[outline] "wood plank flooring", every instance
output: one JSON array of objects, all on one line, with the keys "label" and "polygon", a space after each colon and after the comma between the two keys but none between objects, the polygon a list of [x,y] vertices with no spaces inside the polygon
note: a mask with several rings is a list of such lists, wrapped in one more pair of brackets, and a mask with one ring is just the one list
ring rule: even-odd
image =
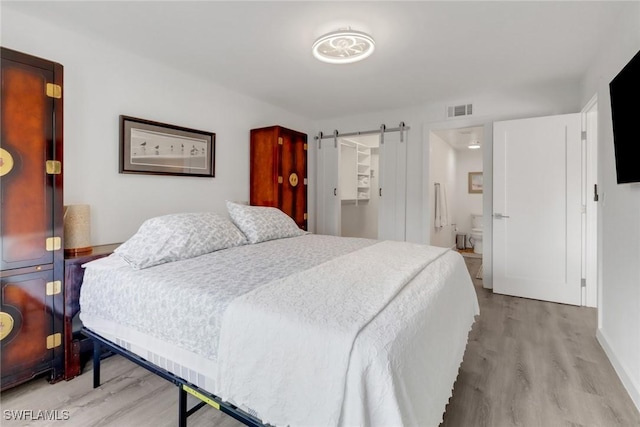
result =
[{"label": "wood plank flooring", "polygon": [[482,312],[472,330],[461,369],[441,427],[476,426],[567,426],[579,427],[640,426],[640,416],[595,337],[597,324],[596,309],[578,307],[499,295],[481,287],[482,281],[474,278],[482,262],[478,259],[465,258],[475,286]]},{"label": "wood plank flooring", "polygon": [[[640,416],[595,338],[596,310],[497,295],[481,287],[481,281],[474,278],[481,264],[479,259],[465,258],[476,287],[482,313],[472,330],[462,366],[441,427],[566,426],[579,427],[640,426]],[[50,385],[43,379],[37,379],[0,394],[1,426],[115,426],[120,427],[175,426],[177,422],[177,387],[118,356],[113,356],[102,363],[103,386],[92,390],[90,371],[73,380]],[[30,422],[7,420],[5,410],[69,410],[69,420],[51,421],[38,420]],[[189,418],[189,426],[209,426],[236,427],[242,424],[208,406]]]}]

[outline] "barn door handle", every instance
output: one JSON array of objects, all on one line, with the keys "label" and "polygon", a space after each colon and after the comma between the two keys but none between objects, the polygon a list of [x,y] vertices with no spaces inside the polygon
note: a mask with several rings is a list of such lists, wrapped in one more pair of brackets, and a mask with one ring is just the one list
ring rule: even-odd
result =
[{"label": "barn door handle", "polygon": [[337,196],[337,188],[334,188],[333,192],[334,196]]},{"label": "barn door handle", "polygon": [[379,196],[382,197],[382,188],[379,188]]}]

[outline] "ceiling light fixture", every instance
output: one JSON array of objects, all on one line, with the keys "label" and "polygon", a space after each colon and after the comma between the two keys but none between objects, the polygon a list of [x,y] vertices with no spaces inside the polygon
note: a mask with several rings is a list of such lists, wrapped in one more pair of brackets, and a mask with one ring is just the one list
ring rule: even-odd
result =
[{"label": "ceiling light fixture", "polygon": [[469,149],[479,149],[481,147],[479,141],[475,140],[476,141],[472,141],[468,146]]},{"label": "ceiling light fixture", "polygon": [[370,56],[375,50],[375,42],[371,36],[363,32],[352,30],[349,28],[328,33],[322,36],[315,41],[312,48],[313,54],[320,61],[337,64],[353,63],[364,59]]}]

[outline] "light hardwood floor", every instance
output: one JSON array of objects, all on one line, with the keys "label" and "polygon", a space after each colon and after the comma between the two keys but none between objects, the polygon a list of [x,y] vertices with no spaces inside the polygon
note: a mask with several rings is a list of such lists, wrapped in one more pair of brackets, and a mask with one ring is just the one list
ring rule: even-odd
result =
[{"label": "light hardwood floor", "polygon": [[[481,313],[471,333],[463,364],[441,427],[576,426],[595,427],[640,426],[640,416],[595,338],[596,313],[594,309],[576,307],[497,295],[481,287],[481,281],[474,278],[481,264],[479,259],[465,258],[479,297]],[[2,426],[137,426],[176,426],[177,387],[118,356],[103,361],[102,371],[103,385],[93,391],[91,374],[87,372],[72,381],[50,385],[43,379],[38,379],[3,393],[0,397]],[[6,420],[4,411],[17,409],[69,411],[69,420],[53,422],[42,421],[22,422]],[[235,420],[207,406],[189,418],[189,426],[241,426]]]}]

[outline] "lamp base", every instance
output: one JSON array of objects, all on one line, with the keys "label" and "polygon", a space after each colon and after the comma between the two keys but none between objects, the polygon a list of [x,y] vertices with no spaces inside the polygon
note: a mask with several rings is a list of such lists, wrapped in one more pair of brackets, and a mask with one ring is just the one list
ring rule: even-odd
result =
[{"label": "lamp base", "polygon": [[88,246],[90,247],[74,248],[65,248],[64,251],[65,255],[74,255],[72,256],[79,255],[83,255],[90,254],[93,250],[93,246]]}]

